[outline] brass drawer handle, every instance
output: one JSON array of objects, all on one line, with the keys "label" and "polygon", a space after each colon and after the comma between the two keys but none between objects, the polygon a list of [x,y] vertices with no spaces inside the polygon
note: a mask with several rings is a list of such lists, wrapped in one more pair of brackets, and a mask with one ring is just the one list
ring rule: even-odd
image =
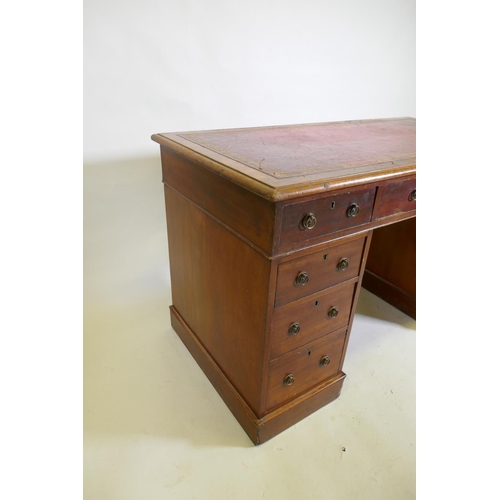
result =
[{"label": "brass drawer handle", "polygon": [[331,318],[336,317],[338,315],[339,311],[337,307],[333,306],[328,312],[328,317]]},{"label": "brass drawer handle", "polygon": [[320,366],[327,366],[330,362],[330,358],[327,356],[323,356],[320,361]]},{"label": "brass drawer handle", "polygon": [[416,189],[414,189],[410,194],[408,198],[408,199],[411,203],[411,201],[416,201]]},{"label": "brass drawer handle", "polygon": [[349,263],[349,259],[345,258],[341,258],[336,267],[338,271],[345,271],[348,267]]},{"label": "brass drawer handle", "polygon": [[300,272],[297,276],[295,281],[297,285],[302,286],[306,284],[309,280],[309,277],[307,273],[305,272]]},{"label": "brass drawer handle", "polygon": [[302,220],[302,226],[306,229],[311,229],[316,226],[317,221],[316,216],[312,213],[308,213]]},{"label": "brass drawer handle", "polygon": [[359,212],[359,207],[356,203],[352,203],[348,208],[346,212],[347,217],[351,218],[356,216]]},{"label": "brass drawer handle", "polygon": [[292,385],[295,381],[295,378],[293,374],[288,374],[284,379],[283,383],[288,386]]},{"label": "brass drawer handle", "polygon": [[300,327],[299,323],[295,322],[291,324],[288,330],[289,335],[295,335],[300,332]]}]

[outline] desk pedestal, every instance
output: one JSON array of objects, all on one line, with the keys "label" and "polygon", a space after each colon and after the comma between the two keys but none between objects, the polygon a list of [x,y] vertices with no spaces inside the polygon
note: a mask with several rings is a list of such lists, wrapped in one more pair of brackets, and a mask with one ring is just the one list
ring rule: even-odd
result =
[{"label": "desk pedestal", "polygon": [[414,218],[396,224],[383,227],[374,230],[372,241],[363,279],[362,286],[411,317],[416,320],[416,219]]}]

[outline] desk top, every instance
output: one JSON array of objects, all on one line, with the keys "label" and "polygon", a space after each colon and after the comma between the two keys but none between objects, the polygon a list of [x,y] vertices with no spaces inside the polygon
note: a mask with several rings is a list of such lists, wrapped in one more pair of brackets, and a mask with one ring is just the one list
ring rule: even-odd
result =
[{"label": "desk top", "polygon": [[324,192],[375,181],[414,174],[416,169],[416,120],[412,118],[366,120],[283,126],[156,134],[152,136],[153,140],[202,165],[262,196],[274,201]]}]

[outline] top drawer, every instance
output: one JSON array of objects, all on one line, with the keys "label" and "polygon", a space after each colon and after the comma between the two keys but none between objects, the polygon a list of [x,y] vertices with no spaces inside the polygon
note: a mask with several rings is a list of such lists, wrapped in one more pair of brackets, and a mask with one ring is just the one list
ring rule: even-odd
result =
[{"label": "top drawer", "polygon": [[400,213],[411,211],[416,209],[416,177],[402,181],[394,181],[381,185],[378,190],[372,219],[376,220]]},{"label": "top drawer", "polygon": [[275,303],[275,307],[277,307],[358,276],[366,237],[358,237],[341,244],[334,242],[321,250],[295,259],[280,262],[278,269]]},{"label": "top drawer", "polygon": [[286,205],[283,210],[281,238],[280,242],[281,246],[304,241],[370,222],[375,193],[375,187],[371,188],[335,194],[327,197]]}]

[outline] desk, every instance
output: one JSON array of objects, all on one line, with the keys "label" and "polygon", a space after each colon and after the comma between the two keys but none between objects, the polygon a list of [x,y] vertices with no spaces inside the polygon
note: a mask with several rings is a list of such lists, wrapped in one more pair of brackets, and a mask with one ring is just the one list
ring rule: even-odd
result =
[{"label": "desk", "polygon": [[[406,221],[416,217],[415,119],[402,118],[196,132],[155,134],[151,138],[161,145],[162,172],[165,194],[172,290],[171,321],[174,329],[255,445],[266,441],[339,396],[345,376],[342,370],[359,293],[368,259],[368,287],[404,310],[414,299],[411,292],[414,273],[415,240]],[[368,253],[374,232],[374,253]]]}]

